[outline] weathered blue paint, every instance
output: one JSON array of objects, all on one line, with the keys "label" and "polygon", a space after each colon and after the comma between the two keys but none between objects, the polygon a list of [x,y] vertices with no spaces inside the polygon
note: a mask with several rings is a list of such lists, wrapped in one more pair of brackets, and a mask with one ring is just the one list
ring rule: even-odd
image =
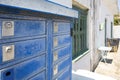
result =
[{"label": "weathered blue paint", "polygon": [[[0,25],[0,40],[2,36],[2,24],[1,24]],[[1,23],[1,21],[0,22]]]},{"label": "weathered blue paint", "polygon": [[[31,76],[36,75],[34,74],[41,72],[39,71],[43,71],[46,63],[45,60],[45,55],[43,55],[38,57],[37,57],[27,61],[23,62],[11,67],[10,69],[4,69],[6,70],[2,71],[2,75],[0,76],[5,76],[1,79],[4,80],[11,80],[9,79],[14,80],[26,80]],[[9,72],[12,74],[6,75],[6,73],[7,73]]]},{"label": "weathered blue paint", "polygon": [[[29,79],[30,80],[47,80],[47,76],[44,75],[46,75],[45,71],[44,71],[40,73],[34,77]],[[48,80],[49,80],[49,79],[48,78]]]},{"label": "weathered blue paint", "polygon": [[71,47],[70,49],[70,45],[67,46],[60,49],[58,49],[53,52],[53,56],[55,53],[54,52],[57,52],[58,58],[59,59],[60,59],[66,56],[70,55],[71,52],[70,51]]},{"label": "weathered blue paint", "polygon": [[[71,42],[71,38],[70,33],[71,23],[66,21],[54,21],[53,24],[57,26],[58,30],[54,30],[55,28],[54,26],[53,29],[53,39],[52,37],[53,41],[53,47],[52,52],[53,50],[52,57],[53,60],[54,54],[56,54],[57,52],[58,58],[56,61],[52,60],[52,65],[53,63],[52,67],[52,79],[55,80],[55,79],[60,80],[71,80],[71,71],[72,67],[71,69],[72,63],[71,65],[72,59],[71,60],[72,55],[71,46],[72,46]],[[54,65],[55,66],[57,65],[58,67],[58,71],[56,75],[53,74],[54,72],[53,73],[54,69]],[[56,44],[55,41],[55,39],[57,40],[57,44],[55,47],[54,44]],[[67,69],[67,73],[66,71]]]},{"label": "weathered blue paint", "polygon": [[61,62],[59,63],[61,64],[57,64],[58,66],[58,72],[59,72],[71,64],[69,63],[70,61],[70,59],[68,57],[65,61],[65,59]]},{"label": "weathered blue paint", "polygon": [[[68,35],[64,35],[60,36],[62,35],[56,36],[54,38],[56,37],[58,41],[58,45],[54,47],[58,47],[64,45],[69,44],[71,39],[70,34]],[[54,41],[53,39],[53,43],[54,45]]]},{"label": "weathered blue paint", "polygon": [[[1,20],[0,24],[2,24],[3,21],[10,21],[14,21],[14,27],[15,25],[14,30],[14,36],[4,37],[2,37],[2,39],[7,38],[12,38],[21,37],[34,36],[42,34],[45,34],[45,21],[39,21],[25,20],[20,20],[8,19],[4,19],[2,20]],[[0,26],[0,28],[1,27],[3,26]]]},{"label": "weathered blue paint", "polygon": [[[72,54],[71,47],[72,45],[70,33],[71,23],[69,20],[57,20],[49,18],[44,19],[37,17],[31,18],[27,16],[18,16],[14,15],[10,16],[10,14],[8,15],[0,16],[0,59],[0,75],[1,73],[0,79],[3,80],[51,80],[55,79],[62,80],[67,80],[65,79],[71,80],[71,74],[72,60],[71,62]],[[2,37],[1,31],[2,25],[2,21],[10,21],[14,21],[15,26],[14,31],[14,35],[12,36]],[[6,46],[7,45],[14,45],[15,47],[15,58],[11,60],[3,62],[2,59],[2,46]],[[53,75],[53,69],[55,65],[58,65],[58,73],[55,75]],[[57,51],[58,55],[58,59],[55,61],[53,61],[53,56],[55,51]],[[54,22],[57,23],[58,27],[58,31],[56,32],[54,32]],[[57,46],[54,47],[54,38],[57,38]],[[6,72],[8,75],[10,76],[6,76]],[[19,11],[16,13],[19,14]]]},{"label": "weathered blue paint", "polygon": [[[53,22],[56,23],[58,26],[58,32],[54,32],[53,30],[53,33],[65,33],[70,32],[70,23],[64,22]],[[54,30],[54,27],[53,28]]]},{"label": "weathered blue paint", "polygon": [[14,80],[14,70],[13,69],[9,69],[4,71],[3,71],[1,75],[2,80]]},{"label": "weathered blue paint", "polygon": [[69,68],[65,70],[63,74],[62,73],[58,79],[59,80],[70,80],[71,79],[70,72],[71,74],[70,69],[72,68]]},{"label": "weathered blue paint", "polygon": [[[37,39],[24,41],[11,43],[7,44],[2,44],[0,47],[1,48],[0,52],[1,54],[2,53],[2,46],[6,46],[8,46],[12,44],[16,45],[15,46],[15,55],[14,53],[15,57],[14,60],[10,60],[12,61],[17,60],[28,57],[36,55],[41,54],[41,52],[45,52],[46,48],[45,50],[46,46],[46,42],[44,41],[46,41],[44,37],[43,39]],[[0,54],[0,64],[3,63],[2,60],[2,55]],[[8,62],[9,64],[9,61]]]},{"label": "weathered blue paint", "polygon": [[52,63],[53,65],[52,56],[53,53],[52,50],[53,44],[52,46],[53,43],[52,41],[53,39],[52,35],[53,37],[52,33],[53,29],[51,28],[53,27],[52,20],[48,20],[47,23],[48,34],[47,32],[48,36],[48,40],[49,38],[48,42],[48,46],[47,44],[48,48],[47,46],[48,50],[48,58],[47,56],[48,60],[47,58],[48,63],[47,68],[48,68],[47,71],[47,76],[48,74],[47,80],[52,80],[53,75],[52,74]]}]

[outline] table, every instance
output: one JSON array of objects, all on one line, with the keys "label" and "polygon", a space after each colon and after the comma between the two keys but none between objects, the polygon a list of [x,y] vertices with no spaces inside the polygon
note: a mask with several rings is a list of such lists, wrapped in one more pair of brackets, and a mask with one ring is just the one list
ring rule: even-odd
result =
[{"label": "table", "polygon": [[97,49],[101,51],[101,55],[102,57],[100,61],[104,60],[106,64],[107,53],[111,51],[112,49],[112,47],[109,47],[104,46],[100,47]]}]

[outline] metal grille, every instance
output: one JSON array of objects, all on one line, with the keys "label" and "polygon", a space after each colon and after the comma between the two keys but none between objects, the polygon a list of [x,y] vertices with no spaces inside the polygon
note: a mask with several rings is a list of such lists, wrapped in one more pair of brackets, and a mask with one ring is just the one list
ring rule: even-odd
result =
[{"label": "metal grille", "polygon": [[73,33],[72,38],[73,36],[73,59],[77,57],[83,53],[87,50],[87,14],[86,13],[88,12],[82,12],[80,9],[76,8],[74,8],[78,10],[79,14],[79,15],[78,19],[74,19]]}]

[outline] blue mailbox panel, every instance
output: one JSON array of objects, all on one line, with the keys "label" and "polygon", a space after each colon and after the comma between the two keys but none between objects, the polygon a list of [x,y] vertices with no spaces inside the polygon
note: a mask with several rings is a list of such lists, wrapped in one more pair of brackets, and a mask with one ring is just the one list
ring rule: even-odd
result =
[{"label": "blue mailbox panel", "polygon": [[71,70],[70,71],[71,68],[70,67],[66,69],[65,68],[64,73],[63,73],[56,79],[59,80],[71,80],[70,77],[71,79],[71,74],[70,76]]},{"label": "blue mailbox panel", "polygon": [[[14,45],[14,58],[10,60],[8,60],[7,61],[9,64],[9,61],[14,61],[29,57],[35,56],[38,55],[45,53],[46,49],[46,42],[45,38],[40,38],[42,39],[36,39],[24,41],[16,42],[5,44],[1,44],[0,47],[0,53],[4,52],[3,51],[2,47],[3,49],[3,46],[9,46]],[[0,54],[0,64],[4,64],[5,63],[6,65],[6,61],[4,61],[3,56],[3,54]]]},{"label": "blue mailbox panel", "polygon": [[[0,20],[0,25],[1,23],[0,28],[6,27],[5,28],[6,29],[8,30],[7,31],[11,29],[9,28],[13,27],[14,31],[13,29],[11,32],[13,31],[13,35],[8,36],[6,35],[1,34],[0,36],[2,39],[7,38],[13,38],[24,37],[39,36],[43,34],[45,35],[45,21],[43,20],[21,20],[7,19],[4,19]],[[11,23],[11,27],[8,26],[8,25],[10,25]],[[7,27],[7,26],[9,27],[7,28]]]},{"label": "blue mailbox panel", "polygon": [[72,63],[71,56],[72,58],[71,53],[72,55],[71,48],[71,42],[70,29],[71,25],[70,22],[60,21],[54,21],[53,24],[53,50],[52,48],[53,52],[52,57],[53,57],[52,64],[53,62],[52,68],[52,72],[53,70],[52,75],[53,73],[52,77],[53,75],[52,79],[54,80],[58,79],[56,80],[71,80],[71,64],[72,66],[71,61]]},{"label": "blue mailbox panel", "polygon": [[48,77],[44,75],[46,75],[46,72],[44,71],[40,73],[34,77],[33,77],[28,80],[50,80],[46,78]]},{"label": "blue mailbox panel", "polygon": [[54,64],[53,71],[53,76],[55,76],[63,72],[63,70],[70,66],[70,63],[69,62],[71,61],[68,57],[65,61],[65,59],[58,63],[59,64]]},{"label": "blue mailbox panel", "polygon": [[70,33],[71,23],[67,20],[68,21],[59,20],[58,22],[58,18],[56,21],[52,19],[42,19],[38,17],[30,18],[24,16],[24,18],[21,18],[23,17],[22,15],[18,17],[16,16],[12,18],[7,15],[7,17],[3,18],[0,19],[0,80],[71,80],[71,72],[72,60],[71,62],[72,54],[71,47],[72,45]]},{"label": "blue mailbox panel", "polygon": [[65,33],[70,32],[70,23],[66,22],[54,22],[53,33]]},{"label": "blue mailbox panel", "polygon": [[0,19],[0,80],[47,80],[47,63],[47,52],[48,54],[47,48],[47,44],[48,44],[46,23],[45,18],[44,20],[36,18],[35,20],[29,19],[22,19],[22,15],[21,18],[14,17],[12,18],[6,18]]},{"label": "blue mailbox panel", "polygon": [[62,48],[58,49],[53,52],[53,61],[55,61],[59,59],[66,57],[64,56],[69,56],[70,54],[69,55],[70,51],[70,48],[71,50],[70,45],[69,45],[67,46],[66,46]]},{"label": "blue mailbox panel", "polygon": [[45,68],[46,64],[45,60],[46,62],[45,57],[45,55],[40,55],[42,56],[39,56],[35,58],[33,58],[27,61],[21,62],[23,63],[16,64],[16,65],[11,67],[7,69],[6,68],[2,71],[1,72],[1,76],[2,80],[27,80],[31,77],[29,76],[34,76],[39,73],[40,73],[39,77],[43,78],[47,77],[45,75],[41,75],[45,73]]},{"label": "blue mailbox panel", "polygon": [[59,47],[65,45],[70,44],[71,37],[69,36],[71,35],[61,35],[63,36],[59,35],[54,37],[53,38],[53,47]]}]

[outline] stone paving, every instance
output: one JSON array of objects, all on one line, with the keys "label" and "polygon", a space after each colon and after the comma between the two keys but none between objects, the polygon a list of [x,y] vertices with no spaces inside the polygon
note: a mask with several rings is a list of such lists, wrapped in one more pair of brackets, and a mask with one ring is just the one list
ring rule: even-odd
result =
[{"label": "stone paving", "polygon": [[[101,62],[100,61],[95,71],[95,73],[97,73],[108,76],[112,77],[117,80],[120,80],[120,45],[119,43],[119,47],[117,52],[112,52],[108,53],[107,58],[107,63]],[[115,26],[113,29],[113,33],[114,31],[113,36],[115,38],[120,38],[120,26]]]},{"label": "stone paving", "polygon": [[108,76],[115,78],[116,80],[120,80],[120,46],[119,49],[117,52],[112,52],[108,53],[107,58],[107,63],[101,62],[99,63],[95,71],[95,73],[97,73]]}]

